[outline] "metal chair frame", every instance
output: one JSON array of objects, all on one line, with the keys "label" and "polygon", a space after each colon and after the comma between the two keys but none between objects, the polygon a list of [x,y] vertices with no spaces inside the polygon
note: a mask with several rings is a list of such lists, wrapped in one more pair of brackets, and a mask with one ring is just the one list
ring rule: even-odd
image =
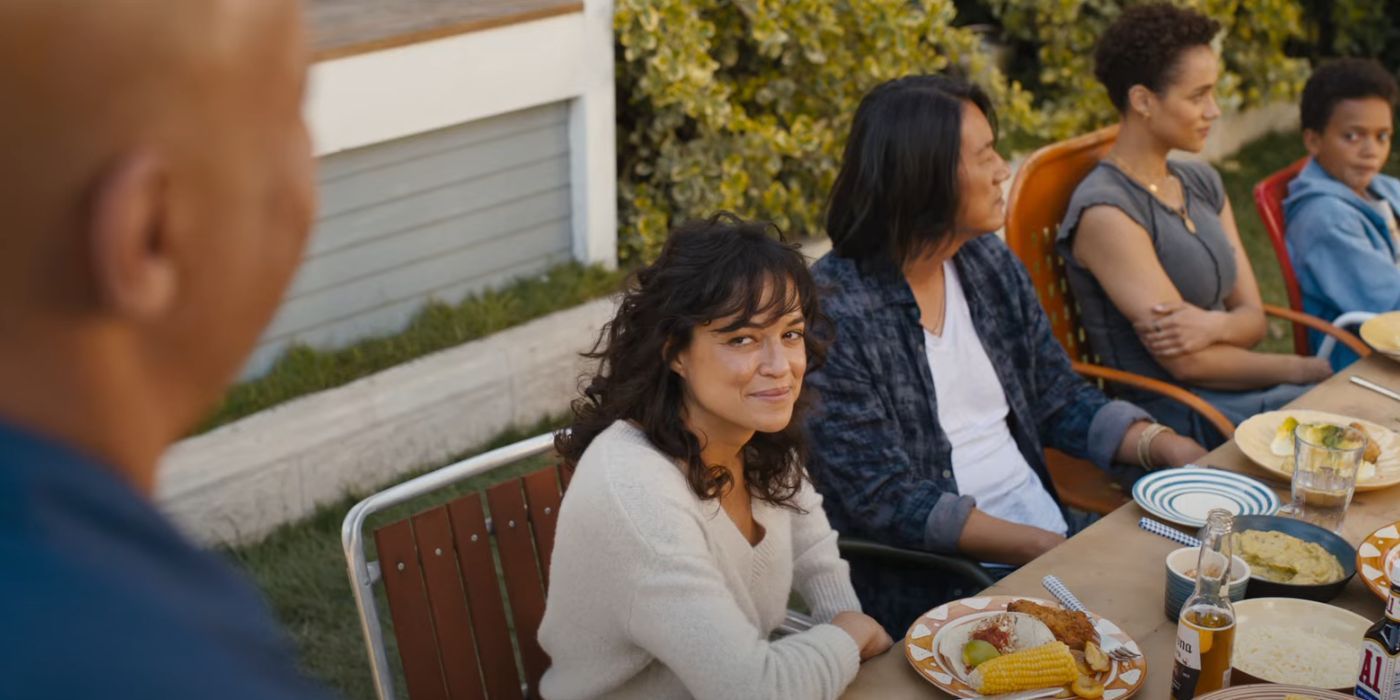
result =
[{"label": "metal chair frame", "polygon": [[[394,676],[388,654],[384,629],[376,599],[376,588],[383,580],[379,561],[369,559],[367,551],[368,534],[366,527],[371,516],[420,497],[434,493],[472,477],[479,476],[520,461],[553,452],[554,436],[547,433],[499,448],[443,467],[373,494],[353,506],[342,523],[342,545],[352,592],[358,613],[376,694],[382,700],[392,700],[396,697]],[[924,567],[967,579],[982,587],[992,586],[993,579],[980,565],[963,557],[903,549],[857,539],[841,538],[837,543],[844,555],[880,558]],[[816,623],[810,616],[789,609],[785,620],[775,632],[778,636],[806,631]],[[486,518],[487,532],[494,534],[491,518]]]},{"label": "metal chair frame", "polygon": [[[342,524],[342,546],[346,559],[351,588],[359,615],[376,692],[380,700],[395,700],[394,678],[388,658],[384,634],[375,597],[375,585],[382,581],[379,562],[367,559],[365,526],[370,516],[422,496],[430,494],[469,478],[480,475],[522,460],[548,453],[553,449],[553,434],[544,434],[490,451],[449,465],[396,485],[365,498],[349,510]],[[488,530],[492,527],[488,517]]]}]

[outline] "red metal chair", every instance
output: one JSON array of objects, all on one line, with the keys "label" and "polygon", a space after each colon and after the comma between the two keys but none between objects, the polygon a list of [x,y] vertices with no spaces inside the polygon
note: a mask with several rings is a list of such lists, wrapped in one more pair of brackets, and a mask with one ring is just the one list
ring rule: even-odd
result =
[{"label": "red metal chair", "polygon": [[[1288,185],[1299,173],[1309,160],[1307,156],[1266,177],[1253,188],[1253,197],[1257,210],[1268,234],[1276,255],[1292,310],[1300,314],[1304,313],[1301,292],[1286,244],[1286,223],[1282,204],[1288,193]],[[1314,326],[1294,320],[1293,329],[1295,352],[1300,355],[1310,354],[1308,334],[1305,328]],[[1331,335],[1320,344],[1318,355],[1327,356],[1334,338],[1343,342],[1363,357],[1370,354],[1370,349],[1358,340],[1353,344],[1341,336]],[[1345,313],[1332,321],[1332,325],[1339,327],[1349,327],[1364,321],[1375,314],[1354,311]]]},{"label": "red metal chair", "polygon": [[[1293,310],[1303,312],[1301,292],[1285,241],[1286,224],[1282,204],[1287,195],[1289,184],[1307,163],[1309,158],[1305,157],[1268,176],[1253,188],[1253,197],[1256,208],[1270,239],[1282,274],[1290,306]],[[1306,330],[1299,324],[1294,323],[1293,330],[1295,353],[1306,356],[1310,351]]]}]

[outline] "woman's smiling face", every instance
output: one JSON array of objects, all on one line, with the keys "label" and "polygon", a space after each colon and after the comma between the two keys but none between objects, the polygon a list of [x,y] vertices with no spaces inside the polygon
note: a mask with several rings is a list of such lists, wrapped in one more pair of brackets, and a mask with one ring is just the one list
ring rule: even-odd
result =
[{"label": "woman's smiling face", "polygon": [[[785,429],[791,421],[795,404],[800,394],[807,364],[805,321],[799,304],[770,304],[779,311],[766,318],[743,319],[733,316],[714,320],[695,328],[689,345],[672,360],[671,367],[685,382],[685,418],[692,430],[709,438],[725,438],[745,442],[753,432],[773,433]],[[757,308],[769,308],[773,285],[765,285],[765,297]],[[788,284],[788,291],[795,294],[794,285]],[[787,313],[780,309],[795,308]]]}]

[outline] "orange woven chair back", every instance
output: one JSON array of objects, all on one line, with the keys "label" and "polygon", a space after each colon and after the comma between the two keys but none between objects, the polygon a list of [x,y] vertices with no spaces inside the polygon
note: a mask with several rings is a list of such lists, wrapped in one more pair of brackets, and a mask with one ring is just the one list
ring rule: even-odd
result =
[{"label": "orange woven chair back", "polygon": [[[1305,157],[1272,174],[1257,184],[1253,190],[1253,196],[1258,214],[1263,222],[1275,252],[1285,285],[1290,307],[1296,311],[1303,312],[1301,292],[1285,241],[1286,225],[1282,204],[1287,195],[1289,183],[1297,176],[1309,159]],[[1295,353],[1304,357],[1310,354],[1307,329],[1298,324],[1294,324]]]},{"label": "orange woven chair back", "polygon": [[1049,317],[1053,332],[1072,360],[1087,362],[1092,360],[1065,274],[1063,261],[1055,250],[1055,239],[1074,190],[1111,148],[1116,138],[1118,126],[1114,125],[1094,132],[1040,148],[1029,157],[1020,168],[1011,187],[1005,230],[1006,243],[1028,269],[1040,301]]},{"label": "orange woven chair back", "polygon": [[[531,697],[538,697],[538,682],[550,662],[536,640],[543,613],[558,511],[568,472],[551,467],[490,487],[484,494],[491,524],[489,530],[481,492],[475,492],[377,529],[374,534],[388,603],[409,697],[415,700],[523,699],[522,682]],[[498,571],[491,547],[494,538],[500,567]],[[515,663],[517,645],[523,668]]]}]

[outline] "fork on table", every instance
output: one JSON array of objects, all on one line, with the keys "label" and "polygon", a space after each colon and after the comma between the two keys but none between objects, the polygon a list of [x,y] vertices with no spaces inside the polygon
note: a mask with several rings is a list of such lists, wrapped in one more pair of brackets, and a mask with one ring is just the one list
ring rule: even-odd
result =
[{"label": "fork on table", "polygon": [[[1086,608],[1073,594],[1062,581],[1053,575],[1046,575],[1042,581],[1043,586],[1068,610],[1075,612],[1087,612]],[[1140,658],[1141,654],[1130,649],[1119,640],[1100,634],[1100,648],[1109,657],[1122,662],[1130,662]]]}]

